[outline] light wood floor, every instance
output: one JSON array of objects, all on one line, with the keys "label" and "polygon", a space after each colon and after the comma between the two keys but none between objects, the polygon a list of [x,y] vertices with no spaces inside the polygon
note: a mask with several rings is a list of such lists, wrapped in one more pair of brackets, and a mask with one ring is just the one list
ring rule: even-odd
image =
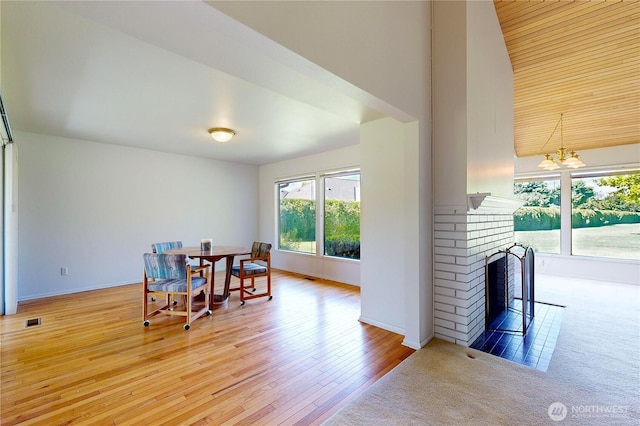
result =
[{"label": "light wood floor", "polygon": [[[17,424],[158,425],[203,424],[312,425],[321,423],[415,351],[401,345],[402,336],[359,322],[360,298],[357,287],[319,280],[311,281],[299,275],[275,271],[273,275],[273,301],[262,298],[248,301],[240,307],[238,293],[233,293],[228,304],[214,310],[213,315],[196,320],[189,331],[182,330],[183,318],[158,316],[147,329],[141,324],[142,290],[140,284],[53,297],[20,303],[17,315],[0,317],[1,333],[1,424],[5,426]],[[25,328],[25,319],[42,318],[42,325]],[[221,286],[222,278],[218,273],[215,286]]]}]

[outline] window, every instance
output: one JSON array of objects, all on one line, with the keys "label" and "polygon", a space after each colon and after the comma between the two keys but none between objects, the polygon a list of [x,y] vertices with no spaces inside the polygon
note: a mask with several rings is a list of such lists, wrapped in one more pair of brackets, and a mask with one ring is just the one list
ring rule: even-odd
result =
[{"label": "window", "polygon": [[347,174],[324,176],[324,255],[356,259],[360,259],[360,174],[351,172]]},{"label": "window", "polygon": [[312,254],[320,253],[327,256],[355,259],[360,259],[360,172],[355,170],[327,173],[318,173],[312,176],[277,182],[279,202],[278,226],[279,232],[279,249]]},{"label": "window", "polygon": [[579,177],[572,177],[572,255],[591,256],[640,260],[640,174],[631,174],[583,175]]},{"label": "window", "polygon": [[514,213],[514,221],[515,241],[527,247],[532,247],[536,252],[559,254],[561,250],[560,239],[560,178],[555,178],[538,180],[516,181],[514,185],[514,195],[526,203]]},{"label": "window", "polygon": [[278,183],[279,195],[279,248],[285,250],[296,251],[308,253],[316,253],[316,187],[314,178],[304,179]]}]

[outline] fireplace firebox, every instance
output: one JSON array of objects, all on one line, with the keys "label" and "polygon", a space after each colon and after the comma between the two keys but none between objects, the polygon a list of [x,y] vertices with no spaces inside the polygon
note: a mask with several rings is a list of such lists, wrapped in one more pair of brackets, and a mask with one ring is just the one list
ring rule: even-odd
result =
[{"label": "fireplace firebox", "polygon": [[[487,330],[494,330],[506,332],[516,332],[525,335],[534,316],[534,252],[532,248],[523,246],[519,244],[514,244],[485,258],[485,326]],[[499,320],[508,311],[522,314],[522,325]]]}]

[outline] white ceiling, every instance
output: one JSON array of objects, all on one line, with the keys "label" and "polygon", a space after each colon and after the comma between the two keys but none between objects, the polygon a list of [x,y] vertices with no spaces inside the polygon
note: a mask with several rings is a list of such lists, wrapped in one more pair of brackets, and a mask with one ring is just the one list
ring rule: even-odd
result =
[{"label": "white ceiling", "polygon": [[[2,86],[5,105],[13,129],[56,136],[149,149],[242,163],[259,165],[357,144],[359,140],[359,124],[396,112],[388,105],[228,17],[206,3],[194,1],[93,2],[16,2],[3,0],[0,4],[2,21]],[[208,127],[232,127],[238,133],[230,143],[213,143],[207,132]]]}]

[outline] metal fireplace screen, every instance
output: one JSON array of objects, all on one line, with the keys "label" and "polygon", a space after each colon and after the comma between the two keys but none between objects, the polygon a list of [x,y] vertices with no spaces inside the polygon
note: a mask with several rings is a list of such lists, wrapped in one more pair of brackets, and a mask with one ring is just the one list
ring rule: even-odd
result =
[{"label": "metal fireplace screen", "polygon": [[[532,248],[523,246],[519,244],[514,244],[485,258],[485,324],[487,330],[496,330],[510,332],[520,332],[525,335],[534,316],[534,252]],[[522,320],[521,327],[511,321],[499,321],[505,312],[521,314]]]}]

